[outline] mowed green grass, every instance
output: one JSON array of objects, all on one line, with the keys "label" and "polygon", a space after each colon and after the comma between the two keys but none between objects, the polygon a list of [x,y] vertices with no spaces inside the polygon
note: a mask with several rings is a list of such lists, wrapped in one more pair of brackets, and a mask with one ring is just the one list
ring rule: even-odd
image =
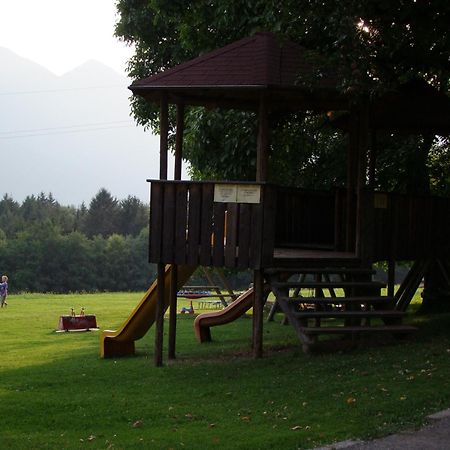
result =
[{"label": "mowed green grass", "polygon": [[450,315],[410,317],[409,321],[420,326],[419,332],[413,337],[394,344],[350,351],[308,356],[301,352],[291,327],[280,325],[280,317],[273,323],[265,324],[264,333],[265,358],[253,360],[250,352],[251,318],[246,316],[228,325],[212,329],[214,342],[201,345],[196,342],[193,331],[193,316],[180,315],[178,322],[178,359],[156,369],[153,364],[154,329],[137,344],[137,357],[103,360],[99,358],[99,332],[55,334],[60,314],[68,314],[72,306],[78,311],[82,305],[88,314],[93,312],[101,329],[115,329],[123,322],[140,299],[142,294],[118,293],[89,295],[10,295],[8,308],[0,310],[0,449],[7,449],[239,449],[286,449],[309,448],[349,438],[369,438],[420,425],[428,414],[450,406]]}]

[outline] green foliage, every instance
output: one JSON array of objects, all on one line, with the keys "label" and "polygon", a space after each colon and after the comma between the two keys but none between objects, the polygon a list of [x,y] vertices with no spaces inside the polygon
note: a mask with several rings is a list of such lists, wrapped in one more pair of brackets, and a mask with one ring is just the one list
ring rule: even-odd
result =
[{"label": "green foliage", "polygon": [[118,211],[118,201],[103,187],[91,201],[84,224],[84,230],[89,237],[92,237],[97,234],[104,236],[109,236],[114,233],[116,226]]},{"label": "green foliage", "polygon": [[435,140],[431,149],[427,163],[430,176],[430,180],[431,190],[442,195],[450,196],[450,139],[448,137]]},{"label": "green foliage", "polygon": [[148,235],[147,226],[148,208],[133,196],[119,202],[103,189],[94,198],[88,209],[83,205],[79,208],[60,206],[51,195],[28,196],[21,205],[5,195],[0,203],[0,270],[10,276],[10,292],[26,291],[39,292],[70,292],[127,290],[131,291],[146,289],[154,276],[154,268],[148,264]]},{"label": "green foliage", "polygon": [[[444,93],[448,93],[450,33],[447,25],[450,20],[450,5],[447,0],[425,0],[414,2],[409,0],[383,1],[344,0],[339,2],[325,2],[321,0],[224,0],[220,1],[118,0],[117,5],[119,20],[116,25],[116,36],[135,47],[135,53],[129,62],[129,74],[132,79],[141,79],[252,34],[258,31],[272,31],[282,39],[290,39],[326,56],[329,66],[339,72],[341,89],[373,95],[416,77],[422,77]],[[254,179],[255,173],[256,122],[254,115],[235,111],[223,112],[193,109],[187,115],[184,151],[194,178],[235,179],[241,180]],[[271,140],[269,177],[271,181],[287,184],[320,187],[342,184],[345,173],[345,140],[325,127],[317,128],[310,125],[324,118],[291,116],[283,119],[272,117],[273,135]],[[408,142],[401,136],[392,136],[385,147],[377,168],[377,187],[388,190],[397,185],[408,192],[426,192],[430,189],[442,193],[448,192],[448,140],[443,140],[437,145],[431,146],[433,139],[428,136],[419,136]],[[139,123],[158,131],[158,106],[147,103],[142,98],[133,96],[131,102],[133,113]],[[171,130],[175,129],[173,110],[171,116]]]},{"label": "green foliage", "polygon": [[[192,166],[191,176],[200,179],[254,180],[256,161],[256,138],[255,115],[238,111],[208,111],[198,108],[190,111],[187,117],[185,135],[185,156],[190,162]],[[200,134],[202,139],[197,139]]]}]

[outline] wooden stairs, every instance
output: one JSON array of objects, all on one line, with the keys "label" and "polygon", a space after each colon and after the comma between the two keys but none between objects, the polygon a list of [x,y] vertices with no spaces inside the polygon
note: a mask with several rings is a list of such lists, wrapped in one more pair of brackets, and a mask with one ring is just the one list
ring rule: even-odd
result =
[{"label": "wooden stairs", "polygon": [[[371,268],[349,267],[330,267],[316,268],[301,267],[297,268],[266,270],[266,275],[276,299],[269,314],[269,320],[273,320],[276,311],[280,310],[284,313],[286,321],[293,326],[301,342],[303,351],[307,352],[319,346],[318,335],[342,335],[348,339],[341,339],[340,342],[354,345],[360,341],[363,336],[371,336],[381,334],[399,336],[413,332],[417,328],[401,324],[405,313],[395,309],[395,298],[381,295],[381,289],[386,285],[371,279],[374,272]],[[313,296],[304,296],[305,290],[309,291]],[[319,343],[322,345],[330,340]]]}]

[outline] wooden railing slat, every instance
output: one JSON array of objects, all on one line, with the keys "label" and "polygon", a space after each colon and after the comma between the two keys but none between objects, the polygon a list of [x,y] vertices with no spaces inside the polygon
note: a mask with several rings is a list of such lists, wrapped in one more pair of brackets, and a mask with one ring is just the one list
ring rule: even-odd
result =
[{"label": "wooden railing slat", "polygon": [[187,263],[190,265],[199,265],[199,252],[201,221],[201,186],[198,184],[192,183],[189,188],[188,225],[188,248]]},{"label": "wooden railing slat", "polygon": [[176,184],[176,207],[175,240],[175,252],[174,259],[176,264],[181,265],[186,264],[187,258],[187,244],[186,240],[187,226],[187,216],[188,194],[188,185],[184,183]]},{"label": "wooden railing slat", "polygon": [[201,220],[200,255],[200,264],[204,266],[211,266],[212,250],[212,230],[213,208],[214,188],[214,184],[206,184],[202,186]]},{"label": "wooden railing slat", "polygon": [[163,223],[164,236],[162,240],[162,254],[161,256],[162,262],[169,263],[174,260],[174,245],[173,245],[175,237],[175,184],[165,184],[164,194]]},{"label": "wooden railing slat", "polygon": [[241,204],[240,207],[239,225],[238,242],[238,261],[237,266],[240,268],[247,268],[249,263],[250,236],[251,232],[251,209],[252,205],[248,204]]},{"label": "wooden railing slat", "polygon": [[273,260],[273,251],[275,244],[275,220],[277,207],[275,189],[267,188],[264,192],[263,203],[264,207],[262,212],[263,218],[262,245],[261,261],[262,267],[267,267],[271,265]]},{"label": "wooden railing slat", "polygon": [[150,226],[149,255],[149,262],[160,262],[161,256],[162,226],[163,204],[163,184],[152,184],[151,193],[151,203]]},{"label": "wooden railing slat", "polygon": [[235,203],[227,203],[227,222],[226,231],[225,254],[225,267],[236,267],[236,259],[237,239],[238,233],[239,211],[239,204]]},{"label": "wooden railing slat", "polygon": [[213,266],[220,267],[224,267],[224,250],[225,228],[225,219],[226,203],[215,203],[213,207],[213,255],[212,260]]}]

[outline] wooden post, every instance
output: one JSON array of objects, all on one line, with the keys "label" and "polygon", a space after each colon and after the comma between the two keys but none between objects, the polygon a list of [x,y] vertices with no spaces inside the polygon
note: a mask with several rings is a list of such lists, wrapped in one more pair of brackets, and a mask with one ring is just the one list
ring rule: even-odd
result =
[{"label": "wooden post", "polygon": [[157,263],[157,280],[158,292],[156,309],[155,326],[155,347],[154,358],[155,366],[160,367],[163,363],[163,338],[164,316],[164,308],[165,286],[165,263]]},{"label": "wooden post", "polygon": [[170,300],[169,307],[170,305],[169,316],[169,326],[168,359],[175,359],[176,357],[175,350],[176,352],[176,336],[177,314],[177,297],[178,287],[177,289],[178,281],[178,266],[175,264],[171,266],[170,289]]},{"label": "wooden post", "polygon": [[263,354],[263,316],[264,294],[264,278],[262,269],[256,269],[254,272],[254,286],[253,309],[253,354],[255,358],[261,358]]},{"label": "wooden post", "polygon": [[[266,182],[268,178],[268,161],[269,139],[268,104],[266,94],[263,92],[260,97],[258,119],[257,153],[256,172],[256,182]],[[252,341],[254,358],[261,358],[263,351],[263,327],[264,281],[263,272],[258,263],[259,268],[254,270],[253,323],[253,337]],[[262,242],[262,214],[261,214],[259,226],[260,226],[259,232],[261,236],[257,236],[256,243],[260,248],[254,250],[261,261]]]},{"label": "wooden post", "polygon": [[160,180],[167,180],[168,172],[168,133],[169,129],[168,112],[168,103],[167,96],[164,92],[161,97],[160,106]]},{"label": "wooden post", "polygon": [[177,112],[176,135],[175,153],[174,176],[174,180],[181,180],[182,162],[183,133],[184,133],[184,104],[177,104]]},{"label": "wooden post", "polygon": [[268,134],[269,130],[268,117],[268,110],[267,99],[265,93],[262,93],[260,97],[258,121],[257,151],[256,174],[256,182],[263,182],[267,181],[268,169],[267,170],[268,162],[269,136]]},{"label": "wooden post", "polygon": [[374,207],[373,200],[373,196],[366,192],[367,178],[367,161],[368,149],[369,127],[369,105],[367,101],[363,100],[359,109],[359,118],[357,132],[357,177],[356,192],[357,196],[356,201],[356,253],[365,263],[371,263],[373,242],[373,213]]},{"label": "wooden post", "polygon": [[345,229],[345,251],[355,251],[355,206],[354,199],[357,176],[356,163],[358,156],[358,130],[359,120],[357,108],[351,107],[350,112],[349,139],[347,155],[346,190],[346,206]]},{"label": "wooden post", "polygon": [[369,158],[368,181],[368,187],[373,188],[375,184],[376,169],[377,153],[378,149],[377,147],[376,130],[372,129],[369,150]]},{"label": "wooden post", "polygon": [[395,281],[395,269],[396,263],[395,265],[395,260],[389,260],[388,263],[388,275],[387,292],[387,296],[390,297],[394,297]]},{"label": "wooden post", "polygon": [[[168,359],[176,359],[176,336],[177,314],[177,303],[178,281],[178,266],[174,264],[171,269],[169,311],[169,326],[168,349]],[[177,104],[176,142],[175,149],[174,176],[174,180],[181,180],[182,158],[183,133],[184,131],[184,104]]]},{"label": "wooden post", "polygon": [[367,184],[368,153],[369,141],[369,106],[367,101],[363,100],[359,109],[358,138],[357,178],[357,187],[358,191],[364,188]]}]

